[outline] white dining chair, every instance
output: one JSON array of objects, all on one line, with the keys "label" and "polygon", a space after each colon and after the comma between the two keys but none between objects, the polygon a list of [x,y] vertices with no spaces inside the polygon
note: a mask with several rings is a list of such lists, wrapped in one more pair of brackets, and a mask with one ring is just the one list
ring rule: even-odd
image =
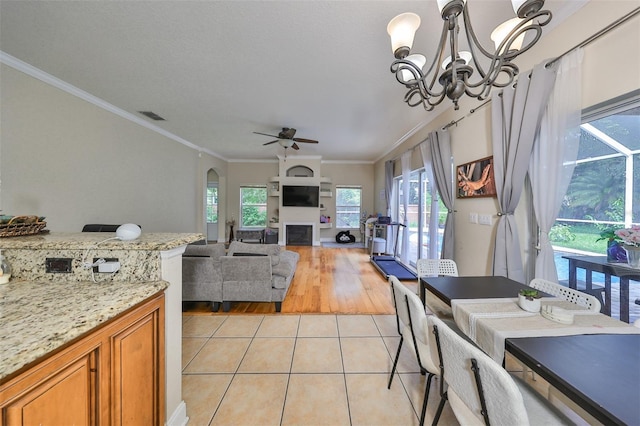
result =
[{"label": "white dining chair", "polygon": [[[416,263],[417,281],[418,285],[417,290],[419,294],[421,283],[421,278],[425,277],[448,276],[458,276],[458,271],[456,262],[451,259],[418,259]],[[430,301],[425,295],[425,304],[430,311],[442,317],[447,317],[452,318],[449,308],[445,308],[438,304],[438,301]]]},{"label": "white dining chair", "polygon": [[424,424],[427,405],[430,388],[433,377],[439,374],[440,370],[435,343],[431,341],[433,336],[429,332],[427,324],[427,317],[424,306],[418,296],[405,286],[395,276],[390,275],[388,279],[391,286],[396,313],[398,328],[400,339],[387,388],[390,388],[404,341],[417,361],[421,374],[427,374],[426,384],[420,418],[420,425]]},{"label": "white dining chair", "polygon": [[577,305],[584,307],[592,311],[597,312],[601,312],[601,303],[595,296],[581,292],[577,290],[569,288],[553,282],[539,278],[535,278],[530,282],[529,286],[540,291],[562,298]]},{"label": "white dining chair", "polygon": [[458,271],[456,262],[451,259],[418,259],[416,267],[417,268],[418,280],[422,277],[435,276],[458,276]]},{"label": "white dining chair", "polygon": [[[428,316],[428,325],[434,329],[442,358],[442,378],[448,385],[446,393],[440,403],[441,407],[448,398],[455,416],[459,423],[465,425],[552,425],[573,424],[569,419],[522,380],[512,375],[482,351],[468,342],[435,316]],[[440,406],[437,413],[441,412]]]}]

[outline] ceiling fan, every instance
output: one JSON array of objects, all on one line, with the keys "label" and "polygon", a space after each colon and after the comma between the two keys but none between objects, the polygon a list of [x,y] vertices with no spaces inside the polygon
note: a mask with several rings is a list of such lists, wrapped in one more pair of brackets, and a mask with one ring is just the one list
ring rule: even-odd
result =
[{"label": "ceiling fan", "polygon": [[272,144],[278,142],[282,147],[286,149],[290,147],[296,150],[299,150],[299,147],[296,142],[303,143],[312,143],[317,144],[319,141],[315,140],[300,138],[294,138],[295,132],[296,134],[296,129],[292,128],[285,128],[277,135],[278,136],[259,132],[253,132],[253,133],[261,135],[273,137],[278,139],[263,144],[263,146]]}]

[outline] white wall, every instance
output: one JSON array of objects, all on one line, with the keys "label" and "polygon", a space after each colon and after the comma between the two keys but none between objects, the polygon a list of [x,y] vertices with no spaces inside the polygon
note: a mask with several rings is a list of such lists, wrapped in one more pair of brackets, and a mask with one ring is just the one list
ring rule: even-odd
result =
[{"label": "white wall", "polygon": [[197,188],[198,153],[191,149],[42,82],[3,64],[0,92],[1,116],[1,145],[2,209],[4,214],[25,214],[47,216],[48,228],[53,231],[80,231],[85,223],[137,223],[147,232],[199,232],[196,208],[199,196]]},{"label": "white wall", "polygon": [[[586,47],[583,65],[583,106],[587,107],[640,88],[640,18],[636,17],[624,25]],[[437,116],[426,126],[375,164],[375,194],[384,188],[384,161],[398,156],[424,139],[430,131],[437,129],[450,121],[466,117],[450,130],[455,165],[492,155],[491,141],[490,104],[469,115],[470,108],[477,107],[481,103],[464,98],[460,104],[460,111],[454,111],[452,106]],[[617,19],[637,7],[637,1],[593,0],[548,34],[533,48],[515,61],[523,72],[544,60],[560,55]],[[456,224],[455,259],[462,275],[483,275],[491,273],[494,227],[468,223],[469,212],[493,215],[494,225],[497,218],[497,201],[493,198],[455,200]],[[526,211],[528,207],[522,201],[516,212],[523,255],[531,251],[532,242],[527,232]],[[377,211],[385,211],[385,202],[376,197],[375,203]],[[415,149],[412,164],[420,164],[419,151]],[[399,160],[396,165],[396,176],[401,173]],[[398,98],[403,95],[402,87],[398,86]]]}]

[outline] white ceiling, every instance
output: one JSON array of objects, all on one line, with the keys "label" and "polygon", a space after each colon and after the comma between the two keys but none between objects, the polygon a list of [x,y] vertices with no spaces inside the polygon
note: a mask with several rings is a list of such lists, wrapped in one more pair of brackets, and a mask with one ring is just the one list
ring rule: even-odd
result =
[{"label": "white ceiling", "polygon": [[[404,91],[389,70],[393,57],[386,29],[387,22],[399,13],[411,11],[421,15],[422,25],[417,34],[414,49],[432,58],[442,25],[435,1],[354,1],[348,0],[316,1],[11,1],[1,0],[0,5],[0,50],[132,114],[149,109],[168,121],[154,123],[166,131],[226,160],[273,159],[284,150],[277,144],[261,145],[273,139],[251,133],[255,131],[276,134],[284,127],[295,127],[297,137],[320,140],[318,145],[300,144],[299,155],[321,155],[324,160],[373,161],[385,154],[414,129],[434,118],[436,113],[408,107],[403,101]],[[468,0],[475,31],[489,47],[489,34],[496,25],[513,16],[509,0]],[[585,1],[548,0],[545,7],[553,12],[555,25]]]}]

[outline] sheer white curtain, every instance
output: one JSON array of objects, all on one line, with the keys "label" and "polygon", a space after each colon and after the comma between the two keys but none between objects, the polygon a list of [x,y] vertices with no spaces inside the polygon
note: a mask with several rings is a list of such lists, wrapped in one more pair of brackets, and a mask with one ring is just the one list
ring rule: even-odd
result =
[{"label": "sheer white curtain", "polygon": [[532,189],[534,211],[540,232],[540,250],[536,259],[535,277],[557,282],[557,272],[555,264],[553,248],[548,238],[549,232],[555,221],[575,167],[580,139],[581,109],[581,88],[582,80],[581,67],[583,55],[582,49],[578,49],[565,56],[553,65],[557,68],[555,84],[541,122],[540,131],[535,143],[529,166],[529,173]]},{"label": "sheer white curtain", "polygon": [[409,264],[409,255],[408,210],[410,187],[411,165],[411,159],[412,151],[410,150],[402,154],[401,158],[402,176],[402,201],[404,212],[404,216],[399,218],[399,222],[404,225],[401,231],[400,226],[397,230],[398,234],[395,238],[401,238],[401,251],[400,260],[405,264]]},{"label": "sheer white curtain", "polygon": [[500,210],[496,228],[493,262],[493,275],[504,276],[523,283],[525,278],[516,221],[514,213],[522,192],[528,165],[532,151],[535,137],[539,129],[540,123],[556,74],[540,63],[531,73],[520,74],[516,87],[510,86],[500,91],[494,91],[492,95],[492,137],[494,157],[494,172],[498,202]]},{"label": "sheer white curtain", "polygon": [[428,252],[426,258],[433,259],[437,259],[439,256],[438,243],[438,199],[433,172],[432,157],[431,151],[428,145],[428,141],[424,141],[420,146],[420,148],[423,164],[428,183],[428,192],[431,196],[431,202],[429,208],[429,216],[428,233],[429,237],[428,246]]}]

